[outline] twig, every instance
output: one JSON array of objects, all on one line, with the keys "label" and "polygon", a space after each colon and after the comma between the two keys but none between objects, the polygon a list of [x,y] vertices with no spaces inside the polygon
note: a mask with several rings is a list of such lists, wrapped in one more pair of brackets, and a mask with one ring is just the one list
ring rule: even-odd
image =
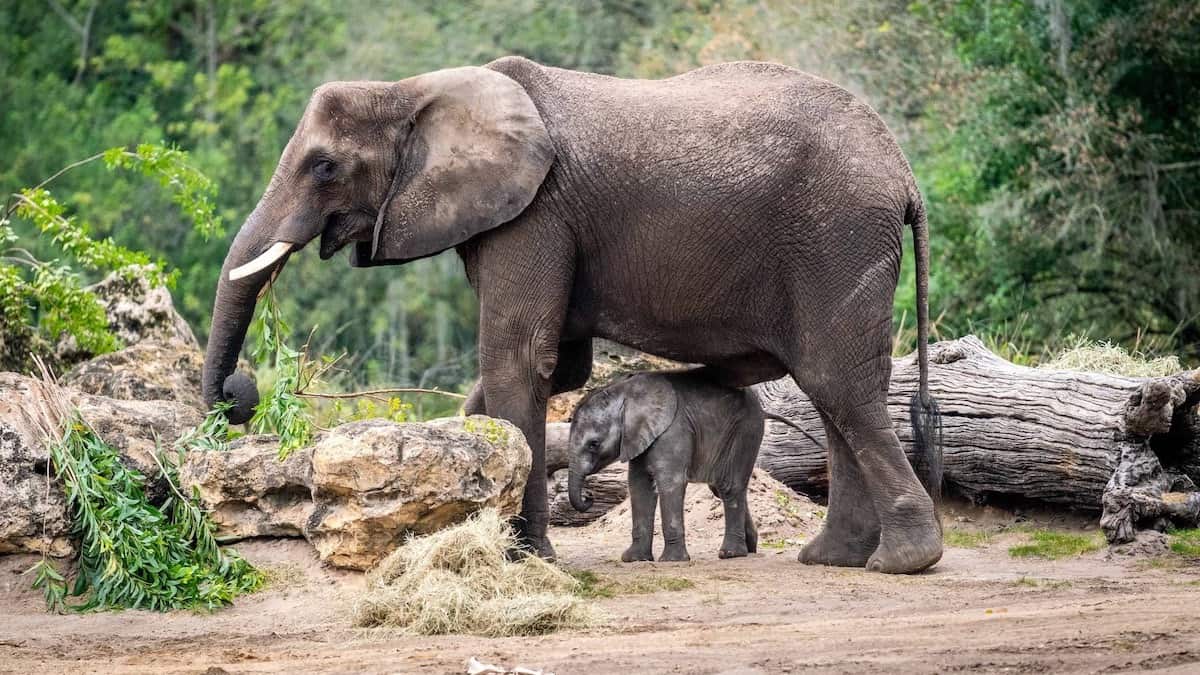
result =
[{"label": "twig", "polygon": [[467,399],[466,395],[443,391],[435,389],[415,388],[386,388],[359,392],[339,393],[322,393],[299,391],[293,392],[297,397],[332,399],[348,399],[380,396],[388,394],[410,393],[417,394],[434,394],[462,400]]}]

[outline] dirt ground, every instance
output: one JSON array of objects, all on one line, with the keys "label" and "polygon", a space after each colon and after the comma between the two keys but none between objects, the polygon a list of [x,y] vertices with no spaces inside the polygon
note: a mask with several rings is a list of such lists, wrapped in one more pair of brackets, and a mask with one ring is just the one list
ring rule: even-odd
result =
[{"label": "dirt ground", "polygon": [[[572,568],[591,570],[622,589],[637,581],[691,581],[691,588],[595,599],[607,618],[595,628],[530,638],[414,637],[349,629],[347,615],[349,596],[362,585],[361,576],[324,570],[303,541],[247,542],[237,547],[244,555],[272,571],[273,586],[217,614],[124,612],[73,616],[48,615],[24,571],[35,561],[32,557],[0,556],[0,671],[18,673],[79,672],[212,673],[293,672],[464,673],[470,656],[496,665],[542,668],[563,675],[578,673],[1020,672],[1200,671],[1200,567],[1179,558],[1110,557],[1103,551],[1058,561],[1013,558],[1007,549],[1025,536],[1013,531],[1011,514],[951,508],[945,518],[950,530],[993,533],[980,547],[948,548],[942,562],[925,574],[895,578],[858,570],[801,566],[795,558],[803,533],[768,541],[774,547],[742,560],[718,561],[719,521],[689,530],[690,563],[620,563],[617,559],[627,543],[628,529],[614,525],[552,531],[561,562]],[[820,511],[808,504],[797,518],[803,531]],[[1054,527],[1079,527],[1081,523],[1057,518]],[[798,507],[781,499],[780,507],[795,513]]]}]

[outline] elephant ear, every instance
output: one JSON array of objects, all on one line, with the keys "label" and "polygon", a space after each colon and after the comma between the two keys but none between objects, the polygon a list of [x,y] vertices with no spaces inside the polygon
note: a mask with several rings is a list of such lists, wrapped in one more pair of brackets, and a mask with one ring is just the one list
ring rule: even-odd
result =
[{"label": "elephant ear", "polygon": [[515,218],[532,202],[554,159],[552,141],[532,100],[517,82],[499,72],[481,67],[463,67],[432,72],[408,80],[418,97],[413,115],[413,127],[401,147],[395,177],[377,220],[368,260],[363,260],[363,245],[355,251],[355,263],[365,265],[393,264],[436,254]]},{"label": "elephant ear", "polygon": [[660,377],[644,377],[636,377],[627,383],[628,389],[625,394],[622,415],[622,431],[620,460],[626,462],[636,458],[646,451],[671,425],[676,417],[678,403],[676,394],[670,383]]}]

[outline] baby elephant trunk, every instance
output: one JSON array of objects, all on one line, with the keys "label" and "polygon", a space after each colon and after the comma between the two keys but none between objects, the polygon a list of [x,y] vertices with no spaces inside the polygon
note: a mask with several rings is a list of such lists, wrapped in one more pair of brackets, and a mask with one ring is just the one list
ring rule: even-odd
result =
[{"label": "baby elephant trunk", "polygon": [[584,495],[587,474],[579,459],[575,458],[571,463],[569,470],[568,493],[570,502],[573,508],[582,512],[588,511],[593,506],[593,500],[590,495]]}]

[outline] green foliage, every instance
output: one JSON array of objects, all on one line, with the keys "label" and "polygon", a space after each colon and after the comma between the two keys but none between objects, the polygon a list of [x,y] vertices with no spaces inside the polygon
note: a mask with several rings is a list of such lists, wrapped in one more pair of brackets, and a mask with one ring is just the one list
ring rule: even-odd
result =
[{"label": "green foliage", "polygon": [[296,394],[315,379],[315,372],[306,366],[307,362],[303,353],[288,346],[287,341],[290,335],[290,327],[283,319],[274,297],[274,287],[271,286],[261,300],[255,323],[259,335],[254,351],[255,362],[271,364],[275,376],[273,384],[256,409],[250,424],[255,433],[274,433],[280,437],[279,458],[284,459],[294,451],[308,444],[313,432],[312,413],[309,404]]},{"label": "green foliage", "polygon": [[1174,529],[1169,532],[1169,546],[1171,551],[1179,555],[1191,558],[1200,558],[1200,529]]},{"label": "green foliage", "polygon": [[991,541],[992,537],[991,533],[980,531],[969,531],[954,529],[946,529],[943,534],[943,539],[944,543],[947,547],[962,548],[979,548],[985,546]]},{"label": "green foliage", "polygon": [[[218,547],[209,523],[196,498],[186,499],[178,490],[178,477],[174,465],[159,458],[165,480],[171,491],[161,508],[149,503],[144,490],[146,477],[122,464],[119,453],[78,420],[70,422],[61,441],[49,448],[55,477],[61,482],[73,517],[73,535],[78,539],[80,554],[73,582],[68,580],[45,559],[35,567],[34,587],[42,589],[50,610],[88,611],[98,609],[212,609],[229,604],[235,596],[257,590],[264,580],[261,574],[235,553]],[[67,598],[82,598],[80,604],[70,604]]]},{"label": "green foliage", "polygon": [[1104,546],[1103,536],[1099,534],[1083,534],[1042,530],[1035,530],[1029,533],[1030,542],[1018,545],[1009,548],[1010,555],[1014,557],[1032,557],[1050,559],[1057,559],[1076,556],[1098,550]]},{"label": "green foliage", "polygon": [[[173,284],[177,274],[167,272],[164,261],[154,261],[145,253],[121,246],[111,237],[97,237],[89,223],[67,213],[67,208],[43,186],[102,157],[109,168],[134,169],[146,176],[156,178],[165,191],[171,192],[198,232],[213,232],[218,227],[211,208],[216,186],[188,164],[186,152],[143,143],[132,153],[120,146],[66,166],[33,188],[24,188],[12,195],[12,203],[0,218],[0,334],[13,337],[0,342],[0,366],[17,369],[25,365],[31,351],[48,352],[48,347],[62,335],[72,336],[80,350],[94,354],[108,353],[121,346],[110,332],[105,310],[96,295],[86,288],[81,272],[102,273],[115,272],[127,278],[144,277],[152,287]],[[73,269],[57,259],[45,263],[29,251],[35,244],[57,256],[67,256],[79,269]],[[13,217],[33,228],[28,243],[14,228]]]},{"label": "green foliage", "polygon": [[207,412],[200,425],[184,434],[175,444],[183,451],[223,451],[228,449],[228,442],[237,436],[237,432],[230,428],[226,412],[234,406],[232,402],[217,401],[212,410]]},{"label": "green foliage", "polygon": [[224,230],[215,211],[214,201],[217,191],[214,183],[205,175],[188,163],[188,155],[181,150],[149,144],[139,144],[134,153],[121,148],[112,148],[103,153],[105,164],[110,168],[116,167],[136,170],[148,177],[156,179],[161,187],[171,195],[171,199],[192,222],[197,232],[205,239],[224,236]]},{"label": "green foliage", "polygon": [[507,430],[499,423],[495,419],[487,418],[482,424],[474,419],[468,417],[464,420],[463,425],[464,430],[484,437],[491,445],[500,446],[507,445],[509,441],[509,435]]}]

